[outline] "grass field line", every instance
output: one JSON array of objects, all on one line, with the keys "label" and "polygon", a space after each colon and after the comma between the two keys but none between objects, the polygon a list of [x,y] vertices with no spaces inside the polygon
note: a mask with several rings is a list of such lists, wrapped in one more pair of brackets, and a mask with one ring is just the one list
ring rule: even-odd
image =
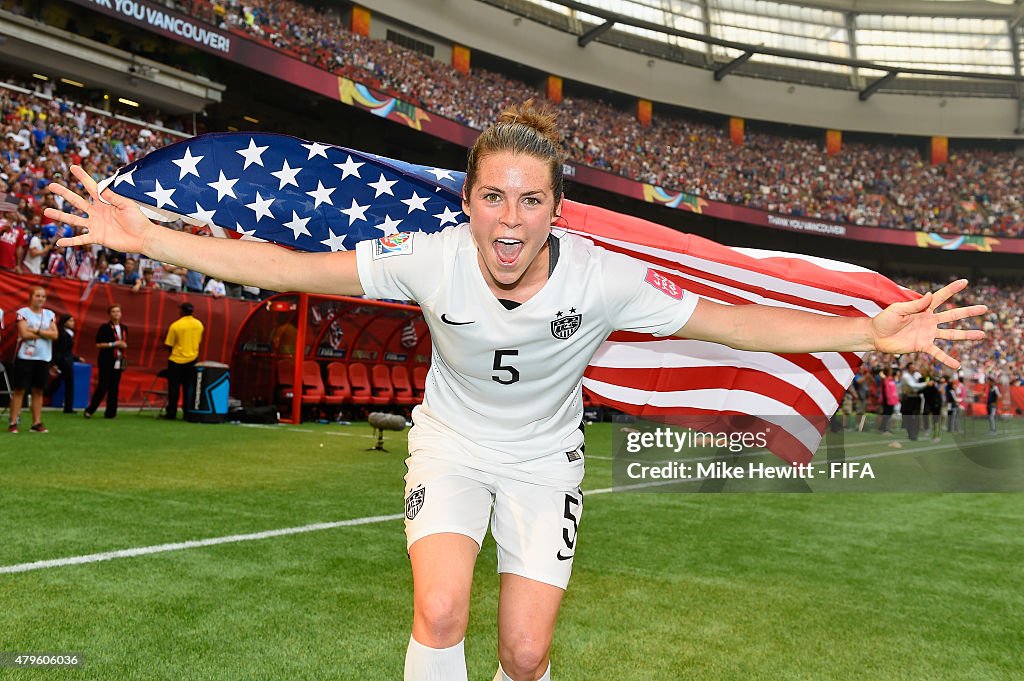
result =
[{"label": "grass field line", "polygon": [[339,528],[371,524],[396,520],[403,518],[403,513],[383,516],[372,516],[341,521],[324,523],[244,534],[238,534],[206,539],[171,543],[48,560],[44,560],[0,567],[0,574],[10,574],[50,568],[91,563],[116,559],[134,557],[166,552],[183,550],[278,537]]},{"label": "grass field line", "polygon": [[[237,534],[205,539],[163,544],[19,564],[0,566],[0,574],[9,574],[76,565],[176,551],[287,536],[318,531],[393,521],[403,518],[403,513],[380,516],[371,516],[334,522],[318,523],[302,526],[244,534]],[[895,449],[889,451],[846,457],[845,461],[855,461],[949,449],[955,445],[939,444],[917,448]],[[616,491],[621,492],[679,483],[675,480],[668,480],[586,490],[586,498]],[[1024,434],[987,439],[974,444],[985,444],[1023,439]],[[688,482],[700,482],[704,479],[693,479]]]},{"label": "grass field line", "polygon": [[[324,435],[353,437],[374,438],[374,434],[360,434],[341,431],[336,431],[313,429],[294,427],[289,427],[287,432],[311,433]],[[281,430],[281,426],[286,426],[289,424],[280,424],[276,425],[268,424],[238,424],[240,427]]]}]

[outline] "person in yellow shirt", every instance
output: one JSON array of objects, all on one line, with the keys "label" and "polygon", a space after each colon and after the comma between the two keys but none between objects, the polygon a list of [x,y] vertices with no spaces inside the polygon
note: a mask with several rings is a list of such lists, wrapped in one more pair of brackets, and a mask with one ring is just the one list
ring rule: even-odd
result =
[{"label": "person in yellow shirt", "polygon": [[165,418],[171,420],[176,419],[179,395],[183,397],[182,412],[186,414],[190,411],[195,380],[195,367],[204,330],[203,324],[193,316],[193,304],[186,302],[180,306],[181,317],[170,325],[165,342],[170,351],[167,368],[168,384],[168,400]]}]

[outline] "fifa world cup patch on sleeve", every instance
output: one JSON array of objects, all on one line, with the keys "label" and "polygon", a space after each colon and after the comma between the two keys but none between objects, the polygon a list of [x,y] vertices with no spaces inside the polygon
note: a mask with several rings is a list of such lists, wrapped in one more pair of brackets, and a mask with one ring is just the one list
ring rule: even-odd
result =
[{"label": "fifa world cup patch on sleeve", "polygon": [[374,241],[372,258],[375,260],[395,256],[412,254],[413,250],[413,234],[408,232],[402,232],[382,237]]},{"label": "fifa world cup patch on sleeve", "polygon": [[677,300],[681,300],[683,293],[683,289],[669,279],[649,267],[644,281],[665,294]]}]

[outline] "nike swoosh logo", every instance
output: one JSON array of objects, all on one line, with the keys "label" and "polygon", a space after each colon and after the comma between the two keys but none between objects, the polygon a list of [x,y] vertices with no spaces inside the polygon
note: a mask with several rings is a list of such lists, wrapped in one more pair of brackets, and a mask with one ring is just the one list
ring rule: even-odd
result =
[{"label": "nike swoosh logo", "polygon": [[556,555],[557,559],[561,561],[570,560],[574,557],[574,553],[567,556],[563,556],[560,549]]},{"label": "nike swoosh logo", "polygon": [[457,321],[453,321],[447,318],[446,314],[442,314],[441,317],[442,322],[449,325],[465,325],[475,323],[475,321],[463,321],[461,322]]}]

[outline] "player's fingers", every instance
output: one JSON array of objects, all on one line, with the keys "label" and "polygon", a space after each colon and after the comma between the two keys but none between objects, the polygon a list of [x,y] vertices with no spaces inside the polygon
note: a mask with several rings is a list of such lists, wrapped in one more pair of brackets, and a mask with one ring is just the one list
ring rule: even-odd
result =
[{"label": "player's fingers", "polygon": [[78,165],[71,165],[71,173],[80,181],[88,194],[94,199],[98,199],[97,187],[97,183],[85,169]]},{"label": "player's fingers", "polygon": [[55,183],[51,183],[48,187],[49,191],[61,197],[77,209],[84,212],[88,212],[92,204],[91,204],[84,198],[70,189],[62,185]]},{"label": "player's fingers", "polygon": [[60,211],[52,208],[48,208],[43,211],[45,216],[59,222],[78,227],[85,227],[87,224],[87,219],[82,216]]},{"label": "player's fingers", "polygon": [[125,209],[137,205],[132,201],[114,192],[108,187],[102,192],[101,196],[102,200],[110,204],[119,209]]},{"label": "player's fingers", "polygon": [[967,279],[959,279],[949,284],[935,292],[933,296],[932,309],[939,307],[954,295],[967,287],[968,283]]},{"label": "player's fingers", "polygon": [[932,345],[926,352],[945,365],[957,371],[960,367],[960,362],[953,358],[945,352],[936,346]]},{"label": "player's fingers", "polygon": [[56,243],[57,246],[62,247],[69,247],[89,245],[95,242],[91,235],[87,234],[84,234],[73,237],[61,237]]},{"label": "player's fingers", "polygon": [[960,320],[965,318],[978,316],[986,313],[989,309],[984,305],[973,305],[944,311],[936,315],[936,322],[940,324],[948,323]]},{"label": "player's fingers", "polygon": [[908,315],[917,313],[928,309],[931,303],[932,293],[929,292],[914,300],[895,303],[890,306],[893,311],[901,315]]},{"label": "player's fingers", "polygon": [[972,340],[983,340],[985,337],[985,332],[980,330],[948,329],[939,329],[935,337],[945,340],[957,341]]}]

